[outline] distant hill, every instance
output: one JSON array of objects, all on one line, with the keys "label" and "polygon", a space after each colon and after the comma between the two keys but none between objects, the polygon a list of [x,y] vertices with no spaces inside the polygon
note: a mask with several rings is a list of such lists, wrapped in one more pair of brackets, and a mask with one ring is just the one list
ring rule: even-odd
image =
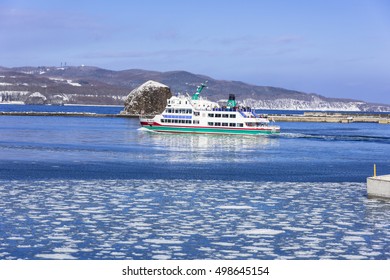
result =
[{"label": "distant hill", "polygon": [[252,85],[237,81],[216,80],[210,77],[183,71],[176,71],[162,72],[134,69],[119,71],[115,71],[88,66],[78,67],[22,67],[10,68],[0,67],[0,102],[26,102],[31,94],[38,92],[46,98],[45,103],[56,104],[64,104],[117,105],[123,105],[125,97],[135,88],[149,80],[153,80],[168,85],[173,93],[193,93],[200,83],[207,81],[208,88],[202,92],[202,96],[214,101],[226,100],[229,94],[234,93],[238,101],[243,105],[261,109],[333,110],[352,111],[390,111],[390,105],[368,103],[363,101],[347,99],[329,98],[313,93],[307,93],[275,87]]}]

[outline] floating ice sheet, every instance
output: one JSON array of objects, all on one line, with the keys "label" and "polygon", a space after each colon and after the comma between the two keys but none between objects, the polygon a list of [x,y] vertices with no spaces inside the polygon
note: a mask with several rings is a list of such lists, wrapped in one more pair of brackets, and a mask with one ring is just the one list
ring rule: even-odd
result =
[{"label": "floating ice sheet", "polygon": [[365,183],[323,183],[251,182],[184,180],[160,180],[90,180],[0,181],[0,210],[2,214],[0,218],[0,258],[5,259],[390,259],[390,201],[372,200],[365,197]]}]

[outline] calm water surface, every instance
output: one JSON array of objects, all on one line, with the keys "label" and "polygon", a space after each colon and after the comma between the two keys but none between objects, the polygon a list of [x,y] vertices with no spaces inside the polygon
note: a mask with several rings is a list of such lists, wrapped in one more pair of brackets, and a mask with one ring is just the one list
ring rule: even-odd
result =
[{"label": "calm water surface", "polygon": [[388,200],[370,199],[366,197],[365,179],[372,174],[372,165],[376,163],[379,174],[390,173],[390,129],[387,125],[363,124],[280,123],[283,132],[278,136],[262,137],[164,134],[152,133],[140,129],[137,119],[65,117],[18,117],[2,116],[0,120],[0,250],[0,259],[250,259],[390,259],[390,204]]}]

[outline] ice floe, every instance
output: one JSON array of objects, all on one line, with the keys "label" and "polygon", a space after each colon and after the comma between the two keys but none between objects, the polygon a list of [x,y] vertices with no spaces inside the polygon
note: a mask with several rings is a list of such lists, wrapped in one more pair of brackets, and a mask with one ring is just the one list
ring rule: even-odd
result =
[{"label": "ice floe", "polygon": [[217,208],[221,209],[232,210],[246,210],[253,209],[253,207],[244,205],[235,205],[237,206],[231,205],[232,206],[226,205],[222,205],[224,206],[218,206]]},{"label": "ice floe", "polygon": [[37,258],[44,259],[61,260],[69,260],[76,259],[76,258],[69,254],[38,254],[34,256]]},{"label": "ice floe", "polygon": [[5,259],[296,259],[389,259],[388,242],[390,238],[389,220],[390,216],[390,202],[373,203],[362,194],[366,185],[353,183],[324,183],[246,182],[186,180],[92,180],[0,181],[0,207],[1,213],[0,256]]},{"label": "ice floe", "polygon": [[282,230],[266,229],[251,229],[249,230],[240,231],[239,234],[254,235],[275,235],[280,234],[286,232]]}]

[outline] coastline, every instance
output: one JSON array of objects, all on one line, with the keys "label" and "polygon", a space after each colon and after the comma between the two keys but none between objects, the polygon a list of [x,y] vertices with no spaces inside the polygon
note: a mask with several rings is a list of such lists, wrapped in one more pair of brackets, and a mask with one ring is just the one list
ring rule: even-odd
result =
[{"label": "coastline", "polygon": [[97,113],[81,112],[0,112],[0,116],[49,116],[47,117],[54,116],[75,117],[109,117],[130,118],[137,118],[140,116],[136,115],[132,115],[110,114],[101,114]]},{"label": "coastline", "polygon": [[367,114],[359,113],[353,113],[347,112],[343,113],[321,112],[304,112],[303,115],[295,115],[269,114],[269,118],[277,122],[314,122],[337,123],[369,123],[390,124],[390,114],[381,114],[371,113]]},{"label": "coastline", "polygon": [[[104,104],[87,104],[71,103],[67,103],[59,106],[71,106],[90,107],[124,107],[124,105],[120,105]],[[0,102],[0,105],[35,105],[50,106],[55,105],[53,106],[58,106],[58,104],[26,104],[22,101],[13,101],[11,102]]]},{"label": "coastline", "polygon": [[[371,114],[349,113],[339,113],[317,112],[304,112],[304,114],[298,115],[273,114],[269,114],[268,117],[271,121],[280,122],[314,122],[337,123],[369,123],[390,124],[390,114],[377,114],[373,113]],[[141,115],[115,114],[105,114],[82,112],[0,112],[0,116],[54,116],[77,117],[99,117],[132,118],[137,118]]]}]

